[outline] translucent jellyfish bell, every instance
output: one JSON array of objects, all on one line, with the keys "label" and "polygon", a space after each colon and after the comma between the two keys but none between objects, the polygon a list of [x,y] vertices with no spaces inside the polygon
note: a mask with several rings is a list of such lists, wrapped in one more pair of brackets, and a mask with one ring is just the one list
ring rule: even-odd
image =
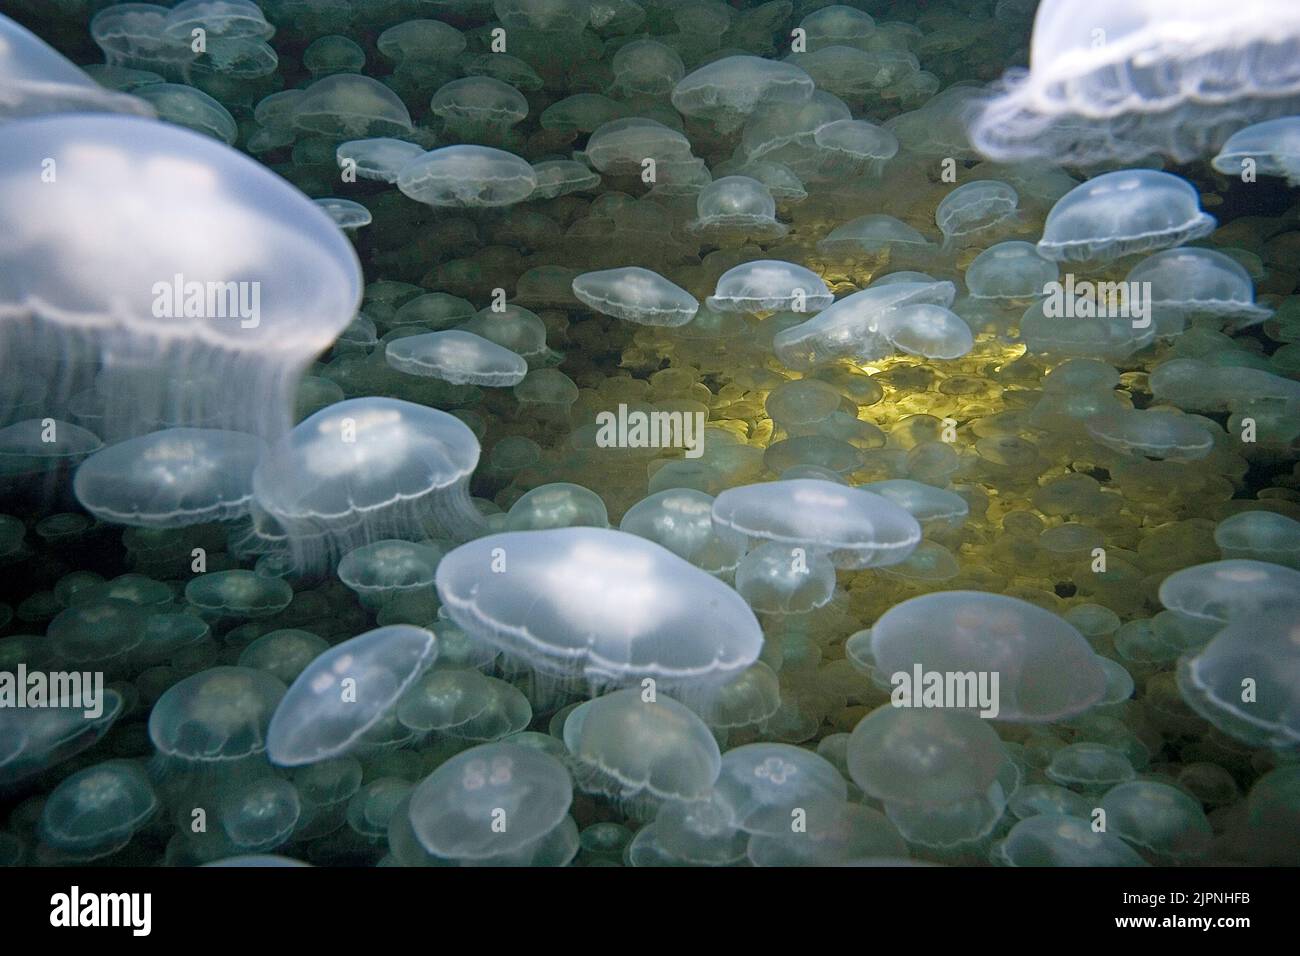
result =
[{"label": "translucent jellyfish bell", "polygon": [[1239,175],[1251,168],[1261,174],[1285,177],[1291,186],[1300,185],[1300,116],[1288,116],[1283,118],[1257,123],[1235,132],[1224,145],[1212,162],[1213,168],[1226,175]]},{"label": "translucent jellyfish bell", "polygon": [[1181,248],[1162,251],[1140,261],[1128,273],[1124,282],[1146,284],[1149,306],[1160,320],[1163,313],[1179,317],[1208,316],[1221,319],[1233,329],[1265,321],[1273,311],[1256,303],[1253,283],[1245,268],[1232,258],[1216,250],[1201,248]]},{"label": "translucent jellyfish bell", "polygon": [[722,576],[734,570],[743,554],[743,546],[720,538],[713,528],[711,514],[713,497],[703,492],[686,488],[673,488],[653,494],[641,500],[626,511],[619,526],[620,530],[651,540],[714,575]]},{"label": "translucent jellyfish bell", "polygon": [[721,799],[732,811],[736,826],[748,832],[778,836],[789,832],[798,811],[802,811],[805,819],[824,816],[828,819],[848,801],[847,782],[834,765],[822,757],[802,748],[778,743],[758,743],[732,749],[723,754],[720,773],[715,789]]},{"label": "translucent jellyfish bell", "polygon": [[1300,593],[1300,571],[1258,560],[1233,559],[1192,566],[1172,573],[1160,584],[1159,597],[1162,604],[1171,611],[1206,624],[1226,624],[1269,611],[1288,608],[1295,604]]},{"label": "translucent jellyfish bell", "polygon": [[409,135],[413,129],[409,113],[398,95],[378,80],[358,74],[336,74],[313,82],[295,104],[292,121],[297,129],[340,140]]},{"label": "translucent jellyfish bell", "polygon": [[856,569],[889,565],[903,561],[921,540],[921,529],[915,518],[887,499],[873,493],[817,479],[791,479],[730,488],[718,495],[713,504],[713,522],[720,534],[736,539],[770,541],[828,556],[837,568]]},{"label": "translucent jellyfish bell", "polygon": [[1245,511],[1229,517],[1219,522],[1214,531],[1214,539],[1224,559],[1248,559],[1269,562],[1300,570],[1300,522],[1284,515],[1268,511]]},{"label": "translucent jellyfish bell", "polygon": [[837,301],[809,320],[781,331],[773,338],[773,346],[778,359],[790,369],[807,370],[845,358],[868,361],[891,355],[894,348],[881,329],[881,319],[893,311],[909,305],[929,304],[950,307],[955,296],[955,286],[949,282],[907,281],[869,287]]},{"label": "translucent jellyfish bell", "polygon": [[728,176],[713,181],[700,190],[697,200],[697,218],[687,226],[693,234],[722,243],[738,243],[744,240],[763,241],[784,237],[789,228],[776,219],[776,204],[767,187],[757,180],[744,176]]},{"label": "translucent jellyfish bell", "polygon": [[424,154],[425,150],[417,144],[393,138],[378,137],[366,139],[350,140],[339,145],[336,150],[336,156],[341,168],[346,168],[350,163],[355,170],[357,178],[396,184],[401,169],[408,163]]},{"label": "translucent jellyfish bell", "polygon": [[251,435],[207,429],[170,428],[115,444],[92,455],[77,470],[73,489],[81,505],[101,520],[140,527],[168,528],[235,519],[247,513],[252,494],[252,472],[265,448],[264,443]]},{"label": "translucent jellyfish bell", "polygon": [[393,625],[376,629],[334,646],[311,662],[284,694],[268,724],[266,749],[272,762],[280,766],[302,766],[346,755],[362,741],[364,735],[386,718],[391,717],[400,698],[437,658],[437,643],[432,631],[406,625]]},{"label": "translucent jellyfish bell", "polygon": [[0,122],[31,116],[68,112],[102,112],[125,113],[147,117],[154,116],[154,108],[137,97],[117,92],[102,86],[35,35],[8,18],[0,15]]},{"label": "translucent jellyfish bell", "polygon": [[537,671],[577,685],[618,686],[649,677],[685,692],[696,686],[716,686],[755,662],[762,644],[761,630],[748,605],[729,587],[653,542],[619,531],[594,528],[559,528],[537,531],[510,532],[477,539],[450,552],[438,567],[437,590],[450,619],[470,636],[513,655]]},{"label": "translucent jellyfish bell", "polygon": [[452,383],[499,387],[508,387],[520,383],[528,373],[527,361],[511,350],[472,333],[461,330],[444,330],[391,340],[386,346],[385,355],[388,365],[406,374],[431,377]]},{"label": "translucent jellyfish bell", "polygon": [[673,327],[689,323],[699,309],[699,302],[687,292],[653,271],[638,267],[622,267],[581,274],[573,280],[572,289],[577,298],[595,311],[642,325]]},{"label": "translucent jellyfish bell", "polygon": [[1090,416],[1083,421],[1089,436],[1107,447],[1124,453],[1144,456],[1148,458],[1187,461],[1203,459],[1213,451],[1215,443],[1213,434],[1206,425],[1176,410],[1160,409],[1133,409],[1123,408]]},{"label": "translucent jellyfish bell", "polygon": [[660,96],[668,94],[685,74],[685,68],[680,55],[673,48],[653,39],[639,39],[622,45],[614,54],[611,64],[614,75],[614,85],[629,94],[638,95]]},{"label": "translucent jellyfish bell", "polygon": [[272,715],[285,693],[285,685],[267,672],[240,667],[219,666],[202,671],[171,686],[158,700],[151,711],[148,724],[149,736],[159,754],[166,759],[192,766],[252,757],[265,752],[267,744],[267,731]]},{"label": "translucent jellyfish bell", "polygon": [[701,800],[707,796],[721,772],[721,757],[716,741],[706,724],[684,705],[661,693],[655,701],[646,701],[638,688],[617,691],[579,705],[564,721],[563,738],[573,760],[575,781],[582,790],[608,797],[636,817],[645,818],[665,803]]},{"label": "translucent jellyfish bell", "polygon": [[[0,219],[23,226],[8,230],[0,245],[0,351],[10,364],[33,351],[59,352],[85,341],[103,367],[97,387],[105,402],[99,433],[110,440],[153,428],[157,422],[227,428],[272,439],[288,429],[296,387],[303,370],[349,324],[361,297],[361,272],[352,246],[320,208],[260,165],[214,141],[171,125],[118,116],[78,116],[18,121],[0,128],[0,147],[13,161],[0,179]],[[35,196],[20,169],[39,168],[48,159],[56,163],[58,187]],[[60,400],[89,384],[82,369],[70,362],[50,390]],[[211,376],[194,377],[195,368],[210,370]]]},{"label": "translucent jellyfish bell", "polygon": [[707,298],[707,306],[717,312],[754,313],[773,311],[789,311],[797,313],[819,312],[833,302],[833,294],[820,276],[805,267],[779,260],[760,260],[733,267],[719,278],[713,295]]},{"label": "translucent jellyfish bell", "polygon": [[1212,0],[1100,0],[1043,0],[1035,19],[1030,51],[1030,71],[1007,74],[1000,95],[986,102],[971,126],[971,140],[984,155],[1002,162],[1042,158],[1057,163],[1086,165],[1104,161],[1132,162],[1159,152],[1184,163],[1205,155],[1242,124],[1295,112],[1300,104],[1300,73],[1292,53],[1300,28],[1300,9],[1268,0],[1250,0],[1229,6]]},{"label": "translucent jellyfish bell", "polygon": [[416,836],[428,852],[447,860],[485,860],[521,850],[545,837],[566,818],[572,799],[572,783],[563,763],[547,753],[507,742],[495,742],[471,748],[444,762],[415,788],[410,801],[410,820]]},{"label": "translucent jellyfish bell", "polygon": [[[1016,598],[974,591],[950,591],[925,595],[898,603],[878,619],[871,629],[872,656],[878,673],[887,675],[906,674],[910,679],[916,667],[925,672],[984,674],[998,674],[998,685],[994,698],[998,719],[1016,722],[1051,722],[1086,711],[1100,700],[1105,690],[1105,674],[1088,642],[1073,626],[1055,614]],[[980,710],[981,706],[968,697],[966,711]],[[921,690],[913,689],[914,700]]]},{"label": "translucent jellyfish bell", "polygon": [[980,252],[965,270],[964,281],[972,297],[983,299],[1006,300],[1031,300],[1044,295],[1044,287],[1059,279],[1059,270],[1055,263],[1040,256],[1032,243],[1020,241],[1009,241],[994,245]]},{"label": "translucent jellyfish bell", "polygon": [[672,104],[681,114],[712,123],[719,133],[727,134],[739,128],[746,118],[760,106],[775,104],[798,104],[809,99],[816,88],[813,79],[803,70],[793,64],[744,55],[722,58],[700,67],[680,80],[672,90]]},{"label": "translucent jellyfish bell", "polygon": [[85,861],[100,857],[123,847],[138,829],[149,821],[159,807],[159,800],[145,770],[139,764],[125,760],[109,760],[77,772],[63,780],[45,800],[40,819],[39,832],[43,842],[74,860]]},{"label": "translucent jellyfish bell", "polygon": [[873,710],[857,724],[850,737],[847,752],[848,768],[854,782],[868,795],[884,802],[935,807],[983,795],[997,778],[1007,758],[998,735],[987,722],[970,714],[943,710],[914,710],[886,705]]},{"label": "translucent jellyfish bell", "polygon": [[457,137],[500,137],[528,115],[527,99],[513,86],[488,76],[473,76],[451,81],[434,93],[430,106],[431,112],[442,118],[447,132]]},{"label": "translucent jellyfish bell", "polygon": [[1019,196],[1009,184],[995,180],[980,180],[966,183],[953,190],[942,200],[936,210],[935,221],[945,238],[945,247],[965,242],[989,233],[1013,220],[1019,206]]},{"label": "translucent jellyfish bell", "polygon": [[878,330],[888,342],[901,352],[931,359],[947,360],[959,358],[970,352],[974,345],[974,338],[970,328],[962,318],[947,308],[936,304],[920,303],[893,309],[878,321]]},{"label": "translucent jellyfish bell", "polygon": [[386,538],[440,536],[467,538],[482,528],[482,519],[469,498],[468,480],[479,459],[479,444],[472,431],[459,418],[438,410],[393,399],[370,397],[336,403],[305,419],[263,457],[253,474],[253,494],[259,508],[277,521],[296,549],[296,556],[306,568],[334,558],[359,545]]},{"label": "translucent jellyfish bell", "polygon": [[1037,249],[1041,256],[1056,261],[1106,262],[1133,254],[1171,248],[1208,235],[1217,227],[1217,220],[1200,209],[1198,193],[1191,183],[1173,174],[1145,169],[1132,169],[1106,173],[1079,185],[1057,201],[1048,214]]},{"label": "translucent jellyfish bell", "polygon": [[398,187],[403,194],[419,202],[438,207],[491,207],[511,205],[527,199],[536,189],[537,179],[532,166],[521,158],[505,151],[485,146],[469,145],[455,145],[437,149],[416,158],[401,168],[397,180]]}]

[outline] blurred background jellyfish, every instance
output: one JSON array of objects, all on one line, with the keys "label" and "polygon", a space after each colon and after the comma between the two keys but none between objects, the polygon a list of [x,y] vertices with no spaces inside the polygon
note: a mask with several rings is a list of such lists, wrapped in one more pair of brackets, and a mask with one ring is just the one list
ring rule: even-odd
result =
[{"label": "blurred background jellyfish", "polygon": [[109,760],[84,769],[66,778],[50,795],[41,812],[40,831],[41,840],[64,862],[83,862],[106,856],[124,847],[138,830],[145,825],[159,808],[159,800],[144,768],[135,762],[126,760]]},{"label": "blurred background jellyfish", "polygon": [[512,205],[528,198],[536,190],[537,178],[532,166],[514,154],[490,147],[473,145],[453,145],[431,151],[406,163],[398,172],[397,184],[402,193],[414,200],[435,207],[461,207],[476,208]]},{"label": "blurred background jellyfish", "polygon": [[[296,384],[310,361],[348,324],[360,298],[360,274],[355,254],[325,214],[275,175],[223,146],[176,127],[123,117],[29,119],[0,128],[0,146],[12,160],[0,181],[0,218],[14,224],[0,243],[0,352],[7,358],[6,377],[21,378],[36,370],[15,365],[20,354],[85,354],[90,362],[62,362],[45,377],[54,411],[90,383],[98,361],[104,370],[96,386],[105,403],[98,432],[111,441],[167,424],[230,428],[272,440],[288,428]],[[34,189],[42,168],[56,176],[57,187]],[[195,368],[212,372],[210,381],[193,378]]]},{"label": "blurred background jellyfish", "polygon": [[1063,164],[1087,165],[1105,161],[1132,162],[1159,153],[1183,163],[1208,154],[1241,125],[1295,113],[1300,106],[1300,71],[1292,54],[1300,34],[1300,10],[1268,0],[1252,0],[1229,6],[1210,0],[1140,0],[1135,4],[1124,0],[1043,0],[1033,24],[1029,72],[1015,71],[1004,77],[1002,88],[981,107],[971,126],[971,140],[984,155],[1002,162],[1044,158]]},{"label": "blurred background jellyfish", "polygon": [[699,309],[699,302],[683,289],[653,271],[638,267],[623,267],[581,274],[572,281],[573,292],[579,300],[597,312],[643,325],[673,327],[689,323]]},{"label": "blurred background jellyfish", "polygon": [[25,117],[68,112],[106,112],[131,114],[146,117],[154,115],[152,107],[137,97],[105,88],[39,38],[9,18],[0,15],[0,91],[0,123]]},{"label": "blurred background jellyfish", "polygon": [[301,422],[260,461],[253,474],[253,493],[258,506],[278,523],[290,540],[298,566],[306,571],[333,562],[357,546],[389,538],[470,537],[480,529],[483,520],[469,499],[468,479],[479,459],[479,445],[471,430],[457,418],[442,411],[393,399],[371,397],[335,403]]}]

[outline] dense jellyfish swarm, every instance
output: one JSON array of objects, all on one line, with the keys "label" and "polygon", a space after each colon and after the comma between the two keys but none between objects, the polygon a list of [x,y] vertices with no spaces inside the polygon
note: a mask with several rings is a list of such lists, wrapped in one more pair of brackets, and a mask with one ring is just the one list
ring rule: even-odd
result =
[{"label": "dense jellyfish swarm", "polygon": [[1300,12],[1274,0],[883,0],[845,5],[816,0],[440,0],[436,3],[262,0],[86,5],[14,0],[0,37],[0,864],[556,866],[1293,864],[1300,862],[1300,228]]}]

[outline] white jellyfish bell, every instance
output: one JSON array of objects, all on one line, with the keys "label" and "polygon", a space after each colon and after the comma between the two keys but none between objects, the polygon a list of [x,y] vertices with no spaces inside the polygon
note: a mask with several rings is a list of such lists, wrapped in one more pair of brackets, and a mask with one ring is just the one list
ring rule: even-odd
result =
[{"label": "white jellyfish bell", "polygon": [[1006,75],[1000,94],[977,106],[971,127],[971,140],[979,152],[999,162],[1044,158],[1061,164],[1084,165],[1107,161],[1132,162],[1159,153],[1183,163],[1209,155],[1242,125],[1300,112],[1300,4],[1270,0],[1043,0],[1034,22],[1029,70]]},{"label": "white jellyfish bell", "polygon": [[0,181],[0,379],[25,376],[24,355],[85,356],[86,362],[61,361],[46,387],[54,411],[93,381],[105,404],[99,434],[110,441],[152,430],[161,424],[225,428],[273,439],[289,429],[298,381],[309,363],[348,326],[361,299],[361,273],[355,252],[327,214],[282,179],[225,145],[176,126],[123,116],[75,115],[22,120],[0,127],[0,150],[7,158]]}]

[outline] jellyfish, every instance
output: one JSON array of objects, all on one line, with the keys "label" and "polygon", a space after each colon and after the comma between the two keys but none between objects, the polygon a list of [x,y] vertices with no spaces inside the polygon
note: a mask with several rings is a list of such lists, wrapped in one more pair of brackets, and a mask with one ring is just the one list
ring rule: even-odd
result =
[{"label": "jellyfish", "polygon": [[324,639],[308,631],[296,629],[279,629],[265,634],[255,640],[242,650],[237,661],[238,666],[266,671],[287,685],[291,684],[314,659],[328,649],[329,645]]},{"label": "jellyfish", "polygon": [[[63,762],[92,746],[103,738],[125,711],[126,703],[122,695],[112,688],[104,688],[97,713],[82,706],[86,701],[74,701],[62,695],[50,700],[50,706],[42,708],[0,708],[0,774],[0,786],[8,788]],[[38,658],[25,657],[29,662]]]},{"label": "jellyfish", "polygon": [[[1058,615],[1016,598],[974,591],[949,591],[924,595],[896,604],[872,625],[871,654],[880,673],[909,678],[894,685],[895,694],[908,690],[914,671],[968,675],[960,704],[946,704],[1012,722],[1052,722],[1087,711],[1101,699],[1105,689],[1105,675],[1086,639]],[[998,684],[989,702],[969,682],[987,673],[990,691],[995,674]],[[911,687],[912,698],[921,697],[921,688]]]},{"label": "jellyfish", "polygon": [[700,67],[682,78],[673,88],[671,98],[673,106],[683,115],[708,122],[722,135],[738,130],[747,117],[762,105],[795,105],[808,101],[815,89],[813,78],[796,65],[745,55],[723,57]]},{"label": "jellyfish", "polygon": [[1019,206],[1019,197],[1014,188],[1007,183],[995,180],[978,180],[963,184],[946,195],[936,208],[935,221],[944,236],[946,248],[976,240],[1014,221]]},{"label": "jellyfish", "polygon": [[807,554],[804,549],[769,540],[745,554],[735,570],[735,588],[757,613],[776,615],[794,615],[806,613],[827,604],[833,596],[836,584],[835,567],[824,553]]},{"label": "jellyfish", "polygon": [[[103,402],[97,433],[111,441],[152,429],[158,425],[220,427],[273,440],[288,429],[297,382],[311,360],[334,340],[355,314],[361,291],[360,269],[353,248],[321,210],[258,164],[211,140],[172,126],[122,116],[55,117],[10,123],[0,129],[0,146],[12,161],[0,183],[0,218],[24,226],[10,230],[0,245],[0,352],[11,362],[34,351],[73,352],[79,342],[102,367],[96,386]],[[63,401],[88,384],[88,367],[68,361],[50,382],[51,399]],[[40,191],[39,212],[25,170],[41,169],[47,159],[57,164],[58,189]],[[21,379],[22,373],[8,366],[4,376]]]},{"label": "jellyfish", "polygon": [[707,306],[717,312],[754,313],[776,311],[803,313],[819,312],[833,303],[833,295],[820,276],[805,267],[779,260],[759,260],[737,266],[724,273],[718,280],[714,294],[707,299]]},{"label": "jellyfish", "polygon": [[697,200],[697,218],[687,225],[693,235],[723,244],[738,244],[746,240],[758,242],[774,240],[786,235],[788,227],[776,219],[776,203],[765,185],[757,180],[744,176],[728,176],[713,181],[700,190]]},{"label": "jellyfish", "polygon": [[[824,554],[836,568],[855,569],[884,566],[904,560],[921,540],[921,529],[915,518],[886,498],[866,491],[816,479],[796,479],[732,487],[718,495],[713,504],[713,523],[718,532],[733,539],[777,542],[788,549],[801,549],[807,557]],[[800,556],[791,553],[792,562]]]},{"label": "jellyfish", "polygon": [[861,484],[861,489],[883,497],[904,509],[914,517],[926,532],[937,532],[955,530],[963,524],[970,513],[970,505],[963,497],[955,492],[910,479],[889,479]]},{"label": "jellyfish", "polygon": [[1182,3],[1177,0],[1102,0],[1043,0],[1034,21],[1028,72],[1017,70],[1006,75],[996,96],[988,98],[971,122],[971,139],[981,153],[1000,162],[1039,159],[1070,165],[1136,161],[1158,153],[1184,163],[1209,153],[1239,126],[1295,112],[1300,94],[1300,76],[1291,53],[1300,30],[1300,12],[1265,0],[1251,0],[1230,6],[1209,0]]},{"label": "jellyfish", "polygon": [[357,747],[371,730],[393,714],[400,698],[437,659],[437,642],[431,631],[407,625],[393,625],[372,630],[336,645],[313,660],[285,692],[269,721],[265,746],[270,760],[278,766],[297,767],[337,758]]},{"label": "jellyfish", "polygon": [[1100,808],[1106,813],[1106,831],[1124,840],[1148,857],[1165,865],[1190,862],[1205,855],[1212,839],[1211,825],[1198,801],[1176,786],[1151,780],[1139,780],[1120,784],[1107,791],[1100,801]]},{"label": "jellyfish", "polygon": [[651,677],[661,685],[687,691],[693,686],[718,685],[753,663],[762,644],[761,632],[751,610],[733,590],[660,546],[637,536],[601,528],[568,527],[490,535],[451,551],[439,566],[436,589],[452,621],[473,637],[523,660],[535,671],[566,683],[598,687],[618,686]]},{"label": "jellyfish", "polygon": [[624,267],[580,274],[572,283],[573,292],[580,301],[595,311],[641,325],[665,327],[679,326],[691,322],[699,308],[699,302],[687,292],[651,270],[638,267]]},{"label": "jellyfish", "polygon": [[652,820],[639,830],[625,850],[626,864],[632,866],[736,866],[744,862],[749,836],[735,825],[731,809],[715,792],[702,799],[688,802],[666,802],[659,807]]},{"label": "jellyfish", "polygon": [[893,347],[881,330],[881,320],[893,311],[909,305],[933,304],[948,307],[953,303],[955,288],[951,282],[904,281],[869,287],[839,300],[812,318],[778,332],[773,341],[773,347],[779,360],[789,368],[803,370],[819,367],[843,358],[868,361],[892,354]]},{"label": "jellyfish", "polygon": [[303,64],[315,79],[338,73],[361,73],[364,69],[366,61],[365,51],[354,41],[344,36],[332,35],[317,38],[306,49],[303,54]]},{"label": "jellyfish", "polygon": [[791,831],[793,821],[820,823],[840,810],[848,800],[847,783],[833,764],[808,750],[780,743],[756,743],[735,748],[723,754],[715,791],[732,812],[736,826],[748,833],[780,836]]},{"label": "jellyfish", "polygon": [[514,154],[490,147],[473,145],[453,145],[434,150],[412,160],[400,169],[396,185],[403,194],[419,202],[436,207],[461,207],[480,208],[512,205],[528,198],[536,190],[537,178],[532,166]]},{"label": "jellyfish", "polygon": [[991,854],[996,862],[1010,866],[1033,867],[1053,866],[1100,867],[1139,867],[1148,865],[1137,852],[1117,836],[1105,831],[1097,831],[1087,819],[1051,812],[1033,815],[1016,823]]},{"label": "jellyfish", "polygon": [[800,21],[799,26],[804,32],[809,50],[816,50],[826,46],[839,45],[865,49],[867,44],[877,37],[877,23],[868,13],[847,5],[829,5],[811,12]]},{"label": "jellyfish", "polygon": [[713,497],[703,492],[686,488],[672,488],[652,494],[638,502],[626,511],[619,525],[619,530],[651,540],[698,567],[720,577],[734,571],[743,554],[742,545],[721,539],[714,531],[711,515]]},{"label": "jellyfish", "polygon": [[1135,773],[1131,762],[1124,752],[1109,745],[1084,740],[1059,748],[1052,755],[1050,761],[1044,771],[1048,779],[1063,786],[1079,789],[1087,793],[1101,793],[1114,786],[1134,779]]},{"label": "jellyfish", "polygon": [[154,115],[152,107],[140,98],[104,87],[36,36],[9,18],[0,15],[0,91],[0,123],[26,117],[67,112],[106,112],[131,114],[147,117]]},{"label": "jellyfish", "polygon": [[239,785],[222,795],[218,809],[218,819],[225,837],[236,850],[242,853],[258,853],[273,850],[289,840],[302,816],[302,805],[297,791],[291,782],[277,777],[263,776]]},{"label": "jellyfish", "polygon": [[1300,116],[1288,116],[1253,124],[1237,131],[1227,140],[1212,161],[1212,167],[1226,175],[1239,175],[1248,170],[1266,175],[1285,177],[1290,186],[1300,185]]},{"label": "jellyfish", "polygon": [[868,795],[889,804],[941,807],[963,799],[982,796],[996,780],[1007,759],[1000,739],[989,724],[970,714],[943,710],[912,710],[883,705],[867,714],[855,727],[848,742],[848,767],[853,781]]},{"label": "jellyfish", "polygon": [[552,199],[565,195],[597,189],[602,183],[600,175],[581,163],[573,160],[550,160],[533,164],[537,185],[531,199]]},{"label": "jellyfish", "polygon": [[563,738],[572,762],[575,783],[583,791],[604,796],[636,818],[650,818],[664,803],[700,801],[710,793],[721,771],[721,755],[714,737],[701,719],[681,703],[662,693],[647,702],[639,689],[623,689],[581,704],[564,721]]},{"label": "jellyfish", "polygon": [[1200,209],[1198,192],[1189,182],[1173,174],[1147,169],[1132,169],[1107,173],[1078,185],[1054,204],[1047,218],[1037,248],[1039,255],[1055,261],[1104,263],[1137,253],[1152,252],[1178,246],[1210,234],[1217,227],[1217,220]]},{"label": "jellyfish", "polygon": [[336,149],[336,157],[340,168],[354,170],[357,178],[395,184],[402,168],[413,160],[424,155],[425,151],[420,145],[398,139],[383,137],[352,140],[341,143]]},{"label": "jellyfish", "polygon": [[818,250],[824,254],[835,257],[853,258],[865,252],[878,253],[888,250],[893,257],[913,253],[920,259],[935,251],[933,244],[921,233],[913,227],[891,216],[879,214],[869,214],[852,219],[839,225],[817,244]]},{"label": "jellyfish", "polygon": [[473,333],[457,329],[413,335],[390,341],[385,348],[385,358],[390,367],[407,374],[436,378],[450,383],[502,387],[517,385],[526,376],[528,367],[525,359],[511,350]]},{"label": "jellyfish", "polygon": [[379,81],[365,75],[348,73],[327,76],[312,83],[295,103],[292,122],[298,130],[316,134],[339,141],[373,137],[399,137],[412,134],[413,128],[409,113],[398,95]]},{"label": "jellyfish", "polygon": [[1050,296],[1029,305],[1019,320],[1019,334],[1029,352],[1046,354],[1056,358],[1077,357],[1120,362],[1149,345],[1156,339],[1158,328],[1154,322],[1144,322],[1133,318],[1101,316],[1072,316],[1053,306]]},{"label": "jellyfish", "polygon": [[[1140,283],[1147,290],[1148,304],[1155,319],[1167,333],[1179,332],[1184,319],[1197,316],[1208,316],[1223,320],[1233,331],[1262,322],[1272,315],[1272,310],[1255,303],[1253,282],[1243,266],[1229,256],[1215,250],[1202,248],[1181,248],[1162,251],[1139,261],[1123,280],[1129,284]],[[1167,319],[1175,319],[1179,324],[1171,329],[1166,326]]]},{"label": "jellyfish", "polygon": [[1224,519],[1217,524],[1214,531],[1214,540],[1224,559],[1245,559],[1273,563],[1300,570],[1300,522],[1284,515],[1268,511],[1244,511]]},{"label": "jellyfish", "polygon": [[90,34],[96,45],[103,51],[106,63],[111,66],[149,71],[168,78],[185,79],[196,55],[191,46],[191,37],[188,33],[182,36],[168,31],[171,10],[163,6],[145,3],[124,3],[102,9],[90,19]]},{"label": "jellyfish", "polygon": [[565,820],[572,800],[572,784],[563,764],[549,754],[505,742],[496,742],[473,747],[444,762],[415,788],[411,795],[409,814],[414,833],[427,852],[444,859],[484,861],[518,852],[542,840]]},{"label": "jellyfish", "polygon": [[431,111],[442,119],[447,133],[457,138],[473,140],[489,138],[499,141],[514,126],[528,115],[527,99],[513,86],[489,76],[471,76],[446,83],[434,94],[430,106]]},{"label": "jellyfish", "polygon": [[893,347],[902,352],[930,359],[947,360],[959,358],[969,353],[974,346],[974,337],[969,326],[960,316],[943,306],[931,302],[906,305],[892,309],[880,318],[876,329]]},{"label": "jellyfish", "polygon": [[565,482],[557,482],[538,486],[525,493],[510,508],[505,521],[505,531],[524,531],[566,527],[586,527],[607,528],[609,524],[606,506],[598,494],[582,486]]},{"label": "jellyfish", "polygon": [[1055,263],[1039,255],[1033,243],[1019,241],[1009,241],[994,245],[980,252],[966,269],[964,279],[972,297],[980,299],[1005,300],[1011,301],[1037,299],[1045,294],[1045,287],[1059,280],[1059,270]]},{"label": "jellyfish", "polygon": [[317,205],[325,211],[340,229],[350,231],[369,225],[373,220],[370,210],[362,204],[354,201],[335,197],[326,197],[313,200]]},{"label": "jellyfish", "polygon": [[470,537],[480,529],[483,520],[469,499],[468,480],[479,459],[479,443],[467,425],[446,412],[394,399],[372,397],[338,402],[305,419],[263,457],[254,470],[252,484],[256,506],[277,522],[289,539],[296,559],[305,571],[330,561],[363,544],[395,537]]},{"label": "jellyfish", "polygon": [[293,598],[292,588],[284,580],[241,569],[210,572],[195,576],[185,587],[185,599],[203,619],[212,620],[231,618],[253,619],[272,616],[284,610]]},{"label": "jellyfish", "polygon": [[118,759],[95,764],[64,779],[47,798],[41,811],[39,833],[42,841],[68,859],[82,862],[102,857],[121,849],[154,815],[161,803],[143,767],[132,761]]},{"label": "jellyfish", "polygon": [[399,64],[409,61],[432,63],[451,61],[466,48],[466,40],[461,31],[446,23],[433,19],[413,19],[391,26],[380,33],[376,41],[376,46],[382,55]]},{"label": "jellyfish", "polygon": [[886,129],[862,120],[851,119],[833,121],[818,127],[814,133],[814,142],[822,157],[815,174],[816,179],[830,179],[864,175],[879,176],[887,162],[898,153],[899,143],[893,133]]},{"label": "jellyfish", "polygon": [[676,50],[656,40],[647,38],[632,41],[621,46],[615,53],[611,61],[615,87],[631,95],[666,96],[685,75],[685,67],[681,57]]},{"label": "jellyfish", "polygon": [[139,527],[168,528],[236,519],[247,513],[252,499],[252,473],[265,447],[254,435],[211,429],[170,428],[114,444],[89,456],[76,471],[73,489],[81,505],[100,520]]},{"label": "jellyfish", "polygon": [[1176,410],[1156,408],[1152,409],[1121,409],[1090,416],[1083,421],[1088,434],[1101,444],[1118,452],[1166,460],[1191,461],[1205,458],[1214,449],[1214,435],[1205,424]]},{"label": "jellyfish", "polygon": [[168,765],[179,765],[191,769],[210,769],[260,757],[267,749],[267,729],[273,714],[285,693],[285,685],[267,672],[243,667],[217,666],[201,671],[174,684],[158,699],[149,715],[148,728],[149,736],[160,758]]},{"label": "jellyfish", "polygon": [[653,160],[656,176],[660,165],[670,168],[676,165],[691,163],[693,159],[690,141],[682,132],[645,117],[621,117],[604,122],[591,133],[582,156],[574,159],[582,159],[599,172],[611,175],[641,175],[649,170],[648,160]]},{"label": "jellyfish", "polygon": [[435,570],[444,553],[442,549],[429,544],[400,540],[382,540],[350,550],[339,563],[337,573],[345,585],[356,594],[366,607],[379,608],[406,592],[432,589]]},{"label": "jellyfish", "polygon": [[451,670],[428,671],[405,692],[397,707],[396,717],[404,726],[423,733],[433,732],[463,740],[490,741],[520,733],[532,721],[533,711],[526,697],[514,685],[471,669]]},{"label": "jellyfish", "polygon": [[1278,595],[1278,604],[1252,613],[1235,613],[1206,646],[1182,658],[1178,663],[1177,682],[1183,699],[1192,709],[1226,733],[1255,747],[1292,748],[1300,741],[1300,704],[1296,699],[1297,677],[1300,672],[1297,618],[1297,592],[1293,590],[1287,595]]}]

